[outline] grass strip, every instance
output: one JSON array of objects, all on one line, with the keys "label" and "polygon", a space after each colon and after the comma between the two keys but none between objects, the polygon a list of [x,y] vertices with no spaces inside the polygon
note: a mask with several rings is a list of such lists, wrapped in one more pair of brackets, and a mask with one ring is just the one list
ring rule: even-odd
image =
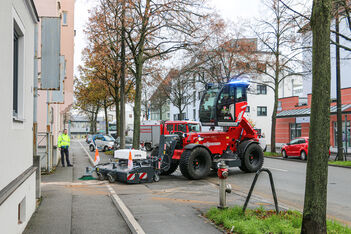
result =
[{"label": "grass strip", "polygon": [[351,161],[329,161],[328,163],[333,165],[337,165],[351,167]]},{"label": "grass strip", "polygon": [[112,150],[110,151],[106,151],[104,152],[106,156],[107,155],[114,155],[114,151]]},{"label": "grass strip", "polygon": [[280,153],[268,152],[264,152],[264,156],[279,157],[281,157],[281,154]]},{"label": "grass strip", "polygon": [[[247,209],[245,215],[242,211],[242,207],[238,206],[235,206],[227,209],[223,209],[213,208],[208,211],[205,216],[219,226],[225,229],[229,232],[236,233],[248,233],[252,234],[267,233],[301,233],[302,215],[299,211],[281,211],[278,216],[274,210],[266,210],[262,207],[255,209]],[[351,234],[351,229],[335,221],[327,220],[327,233],[340,233]]]}]

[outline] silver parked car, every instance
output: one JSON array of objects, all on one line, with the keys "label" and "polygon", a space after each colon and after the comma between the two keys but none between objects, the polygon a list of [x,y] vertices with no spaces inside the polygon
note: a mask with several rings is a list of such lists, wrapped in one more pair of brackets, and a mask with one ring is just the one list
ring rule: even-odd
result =
[{"label": "silver parked car", "polygon": [[90,151],[94,151],[96,148],[100,151],[106,151],[113,150],[114,148],[114,143],[115,139],[111,136],[98,134],[98,135],[93,136],[93,139],[89,146]]}]

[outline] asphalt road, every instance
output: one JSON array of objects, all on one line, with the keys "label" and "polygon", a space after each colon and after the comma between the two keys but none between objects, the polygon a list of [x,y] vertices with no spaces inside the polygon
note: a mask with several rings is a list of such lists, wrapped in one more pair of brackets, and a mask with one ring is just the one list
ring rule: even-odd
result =
[{"label": "asphalt road", "polygon": [[[279,203],[281,206],[302,211],[304,198],[306,170],[306,162],[297,161],[291,161],[275,159],[265,158],[264,167],[269,169],[272,172]],[[351,169],[328,166],[328,182],[327,215],[331,218],[338,220],[351,225]],[[246,193],[247,195],[255,174],[247,174],[243,173],[238,169],[231,169],[228,181],[236,191]],[[271,202],[273,201],[268,175],[266,173],[262,173],[257,182],[253,194],[257,195]],[[217,182],[216,178],[209,178],[208,181]]]},{"label": "asphalt road", "polygon": [[[215,172],[212,172],[207,179],[196,181],[190,181],[183,177],[178,169],[172,176],[162,176],[160,182],[156,183],[136,185],[125,185],[118,183],[114,185],[114,188],[121,198],[136,216],[140,223],[147,232],[161,233],[162,229],[157,229],[153,220],[163,221],[165,225],[171,227],[174,222],[166,222],[173,217],[182,217],[182,210],[184,211],[183,230],[172,229],[179,231],[187,230],[191,226],[191,222],[184,222],[194,219],[198,222],[200,222],[195,216],[211,207],[218,205],[218,179]],[[280,208],[281,207],[302,211],[304,198],[306,167],[306,163],[299,160],[292,161],[275,159],[265,158],[264,167],[272,171]],[[337,220],[347,224],[351,227],[351,188],[350,184],[351,173],[351,169],[348,169],[329,166],[328,198],[327,211],[329,218]],[[249,174],[241,172],[238,168],[232,168],[227,182],[232,185],[233,192],[227,196],[228,205],[243,205],[247,195],[255,174]],[[261,205],[272,208],[273,200],[268,176],[263,172],[258,180],[249,206],[256,206]],[[111,156],[107,156],[101,153],[103,161],[107,161]],[[201,230],[205,233],[212,229],[208,226],[209,230]],[[154,211],[158,212],[159,216],[155,217]]]}]

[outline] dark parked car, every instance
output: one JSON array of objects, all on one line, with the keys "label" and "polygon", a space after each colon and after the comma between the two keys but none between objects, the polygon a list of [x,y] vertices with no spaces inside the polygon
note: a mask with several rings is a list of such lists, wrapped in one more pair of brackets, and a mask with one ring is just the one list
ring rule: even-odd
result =
[{"label": "dark parked car", "polygon": [[[125,148],[128,149],[132,149],[133,138],[128,136],[126,136],[125,139]],[[120,149],[120,137],[117,137],[114,144],[114,149]]]}]

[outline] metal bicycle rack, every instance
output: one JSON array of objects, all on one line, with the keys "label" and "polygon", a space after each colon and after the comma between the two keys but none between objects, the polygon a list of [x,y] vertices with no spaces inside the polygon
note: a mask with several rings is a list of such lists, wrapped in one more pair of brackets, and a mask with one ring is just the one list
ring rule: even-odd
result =
[{"label": "metal bicycle rack", "polygon": [[264,168],[261,169],[257,171],[254,179],[250,189],[249,193],[247,197],[243,208],[243,210],[244,214],[247,207],[248,203],[250,199],[254,188],[258,178],[259,174],[264,171],[268,173],[270,181],[273,197],[275,205],[276,213],[279,214],[279,210],[277,198],[274,184],[273,179],[272,173],[268,169]]}]

